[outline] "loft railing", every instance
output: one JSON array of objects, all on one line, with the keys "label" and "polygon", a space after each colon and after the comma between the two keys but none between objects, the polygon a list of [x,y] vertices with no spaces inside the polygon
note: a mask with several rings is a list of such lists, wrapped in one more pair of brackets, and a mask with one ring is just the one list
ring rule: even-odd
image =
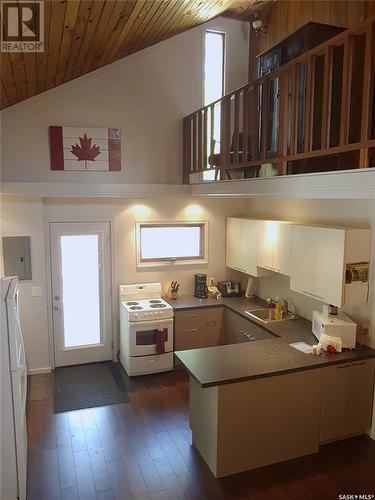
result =
[{"label": "loft railing", "polygon": [[286,64],[189,115],[183,119],[183,153],[184,183],[192,181],[191,175],[212,170],[215,180],[230,179],[371,167],[375,166],[375,88],[374,83],[375,61],[375,18],[343,32]]}]

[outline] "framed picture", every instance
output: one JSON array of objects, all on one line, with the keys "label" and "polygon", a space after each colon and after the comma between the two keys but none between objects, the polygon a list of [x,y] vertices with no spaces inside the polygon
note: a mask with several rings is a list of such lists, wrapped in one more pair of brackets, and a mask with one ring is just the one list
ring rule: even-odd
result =
[{"label": "framed picture", "polygon": [[51,170],[82,171],[121,171],[121,143],[120,130],[113,128],[96,128],[72,127],[50,126],[49,131]]}]

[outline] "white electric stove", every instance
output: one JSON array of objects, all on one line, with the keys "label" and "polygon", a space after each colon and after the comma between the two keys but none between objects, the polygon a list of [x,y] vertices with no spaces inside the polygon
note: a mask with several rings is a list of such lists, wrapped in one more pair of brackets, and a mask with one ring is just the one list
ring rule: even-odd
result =
[{"label": "white electric stove", "polygon": [[120,285],[119,291],[120,301],[120,360],[129,376],[173,370],[173,308],[161,298],[161,283],[156,283]]}]

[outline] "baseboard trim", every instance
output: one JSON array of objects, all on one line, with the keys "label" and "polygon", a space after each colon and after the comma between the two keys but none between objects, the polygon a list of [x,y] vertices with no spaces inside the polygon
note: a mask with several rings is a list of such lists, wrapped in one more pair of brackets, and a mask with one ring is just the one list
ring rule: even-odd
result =
[{"label": "baseboard trim", "polygon": [[53,370],[52,369],[51,367],[42,367],[44,368],[39,368],[29,369],[28,372],[29,375],[42,374],[49,373]]}]

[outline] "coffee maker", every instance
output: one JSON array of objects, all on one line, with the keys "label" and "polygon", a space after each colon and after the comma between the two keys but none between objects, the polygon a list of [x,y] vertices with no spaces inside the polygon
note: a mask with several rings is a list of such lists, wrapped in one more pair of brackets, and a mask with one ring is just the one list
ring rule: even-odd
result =
[{"label": "coffee maker", "polygon": [[207,275],[203,274],[195,274],[194,277],[194,296],[201,299],[207,298],[207,284],[206,286]]}]

